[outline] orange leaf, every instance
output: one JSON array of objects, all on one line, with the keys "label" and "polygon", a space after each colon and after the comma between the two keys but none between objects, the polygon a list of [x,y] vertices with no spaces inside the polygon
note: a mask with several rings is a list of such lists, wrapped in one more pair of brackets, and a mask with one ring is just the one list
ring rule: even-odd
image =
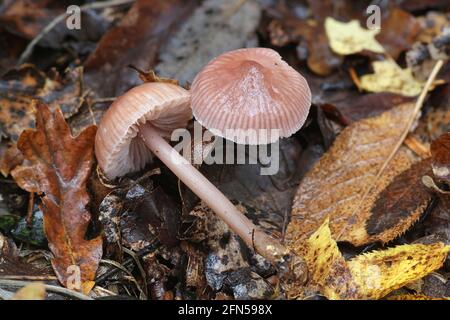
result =
[{"label": "orange leaf", "polygon": [[93,280],[102,254],[102,238],[98,237],[91,240],[85,240],[85,235],[91,216],[85,207],[89,200],[86,188],[86,180],[90,175],[94,159],[93,154],[96,127],[92,126],[85,129],[76,138],[72,137],[70,130],[59,108],[52,114],[47,106],[39,102],[35,102],[36,108],[36,130],[25,130],[21,135],[18,142],[18,147],[26,159],[24,163],[13,170],[11,174],[20,187],[30,192],[36,192],[42,196],[42,209],[44,213],[44,229],[53,255],[52,266],[60,282],[67,286],[69,276],[73,282],[74,269],[79,268],[82,282]]}]

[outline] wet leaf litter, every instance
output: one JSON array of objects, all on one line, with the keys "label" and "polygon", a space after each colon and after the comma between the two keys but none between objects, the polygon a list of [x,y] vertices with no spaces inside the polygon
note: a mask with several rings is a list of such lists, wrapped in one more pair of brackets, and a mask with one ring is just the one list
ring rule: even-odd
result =
[{"label": "wet leaf litter", "polygon": [[[450,8],[445,1],[381,3],[381,29],[368,29],[367,0],[353,6],[347,1],[307,1],[207,0],[196,2],[146,0],[126,1],[112,0],[98,6],[82,0],[82,19],[91,27],[69,32],[62,21],[51,25],[66,9],[59,1],[6,1],[0,5],[0,255],[0,299],[96,299],[104,297],[168,300],[213,299],[360,299],[424,300],[449,298],[448,255],[450,240],[450,137],[450,69],[448,64],[450,43]],[[212,119],[205,98],[215,102],[215,96],[201,90],[216,88],[222,115],[229,113],[227,126],[252,126],[252,122],[233,117],[231,101],[240,101],[239,115],[244,119],[245,106],[253,104],[264,110],[264,101],[272,101],[271,115],[261,121],[264,125],[280,124],[276,114],[279,107],[295,101],[289,120],[289,136],[280,140],[278,171],[271,175],[261,175],[265,162],[228,164],[207,162],[217,156],[207,148],[196,168],[234,208],[234,217],[258,232],[256,241],[246,239],[238,225],[222,219],[213,200],[197,196],[168,163],[152,155],[115,180],[94,152],[96,129],[101,128],[103,115],[118,98],[144,82],[151,87],[157,82],[180,87],[192,96],[193,119],[179,107],[179,115],[186,114],[184,126],[193,136],[195,119],[203,123],[202,133],[210,128],[219,141],[243,141],[224,134],[219,120]],[[299,110],[304,108],[295,92],[299,82],[276,69],[268,69],[265,58],[239,58],[236,66],[219,67],[216,79],[198,75],[217,68],[209,62],[224,54],[257,47],[270,49],[304,78],[311,92],[311,106],[298,128]],[[271,256],[264,250],[271,241],[281,249]],[[258,95],[271,78],[277,80],[265,94]],[[170,132],[167,120],[158,122],[162,132]],[[74,271],[79,273],[79,282],[72,282]],[[226,93],[238,95],[226,103]],[[290,91],[281,90],[284,80]]]}]

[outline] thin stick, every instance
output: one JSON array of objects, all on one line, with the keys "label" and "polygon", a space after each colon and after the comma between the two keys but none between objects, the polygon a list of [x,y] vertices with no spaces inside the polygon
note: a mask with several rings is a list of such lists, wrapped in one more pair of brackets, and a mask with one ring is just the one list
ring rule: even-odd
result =
[{"label": "thin stick", "polygon": [[[366,198],[370,193],[372,191],[375,184],[383,173],[384,171],[403,143],[408,134],[422,107],[427,94],[444,62],[440,59],[435,65],[420,95],[417,100],[413,111],[402,134],[391,152],[385,161],[375,177],[374,181],[365,192],[358,205],[353,212],[351,216],[352,217],[358,212]],[[347,229],[348,224],[340,233],[335,239],[339,239]]]},{"label": "thin stick", "polygon": [[28,207],[27,209],[26,222],[27,226],[31,226],[33,219],[34,200],[35,193],[33,192],[32,191],[29,195]]},{"label": "thin stick", "polygon": [[[32,53],[34,48],[44,36],[52,30],[55,26],[66,18],[69,13],[65,12],[57,16],[29,43],[24,51],[21,55],[16,65],[19,66],[29,59]],[[84,11],[90,9],[96,9],[105,8],[113,6],[117,6],[126,4],[134,2],[136,0],[111,0],[109,1],[102,1],[91,3],[86,4],[80,7],[80,11]]]},{"label": "thin stick", "polygon": [[[94,299],[90,297],[75,291],[65,288],[52,285],[50,285],[44,284],[46,290],[52,292],[58,293],[69,297],[74,298],[81,300],[94,300]],[[15,288],[21,288],[33,282],[30,281],[10,280],[4,279],[0,279],[0,286]]]}]

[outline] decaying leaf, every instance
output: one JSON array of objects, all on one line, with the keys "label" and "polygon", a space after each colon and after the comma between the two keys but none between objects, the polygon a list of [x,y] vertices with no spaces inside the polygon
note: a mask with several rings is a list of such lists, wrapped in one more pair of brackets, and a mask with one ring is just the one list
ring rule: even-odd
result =
[{"label": "decaying leaf", "polygon": [[405,294],[403,295],[399,295],[393,296],[388,298],[388,300],[450,300],[450,298],[442,298],[430,297],[425,295],[415,294]]},{"label": "decaying leaf", "polygon": [[[106,97],[120,95],[131,87],[141,83],[137,73],[127,66],[132,64],[143,70],[147,70],[153,68],[158,57],[158,51],[175,28],[179,24],[184,20],[195,7],[196,3],[191,1],[173,0],[160,1],[156,0],[137,0],[119,24],[109,30],[100,40],[95,51],[89,56],[85,63],[86,73],[86,84],[100,96]],[[163,72],[162,76],[170,76]]]},{"label": "decaying leaf", "polygon": [[261,14],[260,5],[254,0],[231,0],[227,1],[215,0],[206,0],[193,14],[175,35],[169,40],[167,45],[162,51],[160,57],[161,62],[156,67],[157,72],[162,76],[177,79],[184,85],[187,81],[192,82],[195,76],[207,62],[224,52],[244,47],[257,46],[256,32]]},{"label": "decaying leaf", "polygon": [[301,19],[293,13],[292,8],[287,7],[285,2],[278,2],[278,6],[269,12],[269,15],[274,18],[268,27],[271,43],[276,46],[284,46],[291,42],[298,43],[297,50],[297,55],[300,60],[307,60],[308,67],[315,73],[322,76],[329,75],[342,64],[343,58],[336,54],[330,49],[325,31],[323,21],[324,19],[322,10],[316,10],[313,2],[312,7],[315,18],[307,20]]},{"label": "decaying leaf", "polygon": [[37,267],[23,261],[19,255],[19,251],[13,241],[7,238],[0,233],[0,277],[12,276],[25,278],[28,277],[40,277],[51,278],[52,276],[51,270],[48,270],[44,268]]},{"label": "decaying leaf", "polygon": [[[354,123],[344,129],[327,152],[304,177],[299,186],[293,203],[291,223],[289,224],[287,236],[294,245],[299,245],[329,217],[333,235],[339,241],[348,241],[356,246],[375,241],[388,242],[408,229],[424,211],[429,201],[429,196],[425,190],[421,193],[422,189],[414,189],[413,185],[419,188],[421,175],[416,177],[414,169],[406,171],[415,160],[406,149],[401,148],[389,163],[381,176],[375,182],[375,177],[388,156],[392,151],[406,125],[404,119],[410,116],[414,105],[404,104],[383,113],[379,116],[362,120]],[[363,195],[370,186],[374,187],[361,203]],[[420,166],[426,167],[426,163]]]},{"label": "decaying leaf", "polygon": [[432,167],[434,176],[439,179],[444,181],[450,185],[450,133],[445,133],[447,134],[442,135],[437,139],[432,142],[430,150],[432,155]]},{"label": "decaying leaf", "polygon": [[14,295],[11,300],[44,300],[45,298],[46,292],[44,284],[41,282],[36,282],[28,285],[18,290]]},{"label": "decaying leaf", "polygon": [[327,219],[320,228],[307,240],[303,246],[292,248],[299,254],[303,254],[311,274],[311,282],[319,286],[326,297],[330,299],[378,299],[383,297],[394,290],[420,278],[441,267],[450,250],[450,246],[445,246],[444,243],[404,245],[359,255],[347,262],[338,249],[336,241],[332,239]]},{"label": "decaying leaf", "polygon": [[360,85],[362,89],[372,92],[390,92],[400,94],[406,96],[417,96],[421,91],[424,84],[416,80],[413,75],[410,68],[403,69],[392,60],[385,60],[383,61],[375,61],[372,63],[374,71],[374,74],[363,75],[360,79]]},{"label": "decaying leaf", "polygon": [[55,74],[50,77],[30,64],[25,64],[16,69],[11,69],[0,78],[0,134],[10,138],[12,141],[16,141],[23,130],[34,127],[34,111],[31,102],[34,99],[39,99],[48,104],[51,109],[61,108],[65,117],[69,117],[77,112],[81,104],[81,88],[78,79],[80,70],[76,69],[61,80],[59,75]]},{"label": "decaying leaf", "polygon": [[358,53],[364,50],[366,50],[377,53],[384,53],[384,49],[380,43],[374,38],[379,32],[379,30],[370,30],[362,28],[358,20],[353,20],[347,23],[338,21],[328,16],[325,21],[325,29],[329,40],[329,44],[333,51],[342,55],[348,55]]},{"label": "decaying leaf", "polygon": [[380,33],[375,37],[377,39],[393,59],[397,59],[401,52],[410,48],[420,30],[420,25],[417,19],[410,13],[394,7],[388,11],[388,17],[382,19]]},{"label": "decaying leaf", "polygon": [[355,96],[351,95],[338,100],[325,103],[321,107],[325,112],[335,118],[338,118],[339,121],[346,125],[362,119],[379,115],[379,114],[401,104],[412,101],[412,97],[406,97],[396,94],[384,92],[372,93]]},{"label": "decaying leaf", "polygon": [[90,240],[85,239],[87,228],[91,217],[89,212],[86,208],[89,199],[86,189],[86,181],[90,174],[94,159],[93,155],[94,139],[96,127],[92,126],[86,129],[75,138],[71,136],[70,130],[60,110],[51,113],[48,107],[40,102],[36,102],[36,130],[26,130],[22,133],[18,142],[18,147],[26,159],[25,163],[15,168],[11,173],[13,177],[19,186],[29,192],[35,192],[42,195],[42,209],[44,213],[44,227],[51,251],[54,255],[52,265],[61,283],[67,284],[68,277],[76,272],[74,268],[79,267],[82,282],[93,280],[102,254],[102,241],[100,236]]},{"label": "decaying leaf", "polygon": [[11,144],[4,152],[0,152],[0,172],[4,177],[8,176],[11,170],[17,165],[21,164],[23,160],[23,156],[19,150],[17,148],[15,144]]}]

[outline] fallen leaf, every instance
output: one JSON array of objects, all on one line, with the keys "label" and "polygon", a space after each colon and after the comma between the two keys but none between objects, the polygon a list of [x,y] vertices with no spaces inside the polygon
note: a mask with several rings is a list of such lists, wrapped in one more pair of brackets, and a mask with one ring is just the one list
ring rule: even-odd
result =
[{"label": "fallen leaf", "polygon": [[13,144],[9,146],[4,153],[0,153],[0,173],[2,173],[4,177],[7,177],[12,169],[23,162],[23,157],[22,153],[18,150],[15,144]]},{"label": "fallen leaf", "polygon": [[40,102],[36,102],[36,130],[26,130],[22,133],[18,142],[18,147],[26,159],[25,163],[15,168],[11,173],[13,177],[19,186],[29,192],[35,192],[41,195],[42,207],[44,214],[44,230],[53,254],[52,265],[61,283],[67,285],[68,278],[73,274],[73,266],[79,267],[82,282],[93,280],[102,254],[102,241],[100,236],[90,240],[85,239],[87,228],[91,218],[89,212],[86,208],[89,199],[86,189],[86,181],[90,174],[94,159],[93,152],[96,127],[92,126],[86,129],[75,138],[71,136],[70,130],[60,110],[51,113],[48,107]]},{"label": "fallen leaf", "polygon": [[207,62],[224,52],[244,47],[257,46],[256,32],[261,14],[261,9],[258,3],[253,0],[244,1],[238,0],[223,1],[219,0],[206,0],[202,4],[174,35],[168,40],[159,57],[161,61],[156,67],[157,73],[165,77],[179,80],[181,84],[192,82],[195,76]]},{"label": "fallen leaf", "polygon": [[[0,8],[0,24],[10,33],[24,38],[28,40],[32,40],[59,15],[65,13],[70,4],[55,0],[16,0],[14,1],[6,1],[2,8]],[[83,26],[80,30],[68,28],[65,23],[57,23],[51,30],[45,34],[39,42],[38,46],[54,48],[54,49],[67,48],[70,42],[76,43],[74,39],[83,43],[85,51],[90,41],[96,41],[109,27],[111,22],[104,18],[102,14],[91,9],[81,11],[81,19]],[[74,49],[73,45],[70,49]]]},{"label": "fallen leaf", "polygon": [[351,95],[342,99],[330,101],[321,105],[321,108],[329,115],[334,118],[336,118],[345,125],[348,125],[353,122],[366,118],[376,116],[394,107],[407,102],[412,102],[412,98],[396,94],[384,92],[374,93],[360,95]]},{"label": "fallen leaf", "polygon": [[343,63],[342,57],[336,54],[330,49],[324,27],[322,17],[317,17],[313,20],[308,20],[300,19],[292,12],[291,8],[287,7],[282,2],[278,4],[279,5],[268,13],[274,19],[268,26],[269,35],[271,43],[276,46],[284,46],[291,42],[298,43],[297,50],[297,55],[300,60],[307,60],[308,67],[315,73],[321,76],[325,76],[329,75]]},{"label": "fallen leaf", "polygon": [[155,0],[137,0],[119,24],[109,30],[100,40],[95,51],[89,56],[84,65],[86,69],[85,82],[99,97],[114,97],[122,94],[131,87],[141,83],[138,74],[127,66],[132,64],[142,70],[148,70],[153,68],[156,61],[159,49],[172,33],[174,28],[188,16],[195,6],[195,2],[190,1],[174,0],[161,1]]},{"label": "fallen leaf", "polygon": [[27,39],[32,39],[36,37],[39,32],[59,14],[65,11],[65,7],[56,1],[48,0],[19,0],[15,1],[7,1],[0,9],[0,23],[9,31],[14,34],[17,34]]},{"label": "fallen leaf", "polygon": [[427,9],[433,8],[434,9],[443,9],[448,8],[448,1],[446,0],[400,0],[396,3],[403,9],[409,11],[423,11]]},{"label": "fallen leaf", "polygon": [[431,200],[431,195],[423,184],[421,178],[430,173],[430,159],[428,158],[412,165],[410,168],[397,175],[390,184],[385,187],[377,196],[377,200],[373,204],[371,208],[370,216],[367,220],[364,228],[368,235],[375,238],[371,239],[380,239],[385,242],[405,232],[412,224],[418,220],[429,204]]},{"label": "fallen leaf", "polygon": [[431,143],[431,147],[430,149],[432,157],[432,167],[434,176],[440,180],[444,181],[450,185],[450,133],[445,133],[447,134],[442,135]]},{"label": "fallen leaf", "polygon": [[388,300],[450,300],[450,298],[442,298],[430,297],[425,295],[415,294],[406,294],[402,295],[396,295],[388,298]]},{"label": "fallen leaf", "polygon": [[[292,208],[292,216],[288,229],[287,238],[293,243],[299,245],[329,217],[333,235],[339,241],[347,241],[355,245],[360,245],[376,241],[388,242],[409,228],[423,211],[428,199],[426,193],[417,198],[416,190],[409,187],[410,182],[420,187],[420,178],[404,171],[415,161],[405,148],[400,148],[376,182],[375,178],[378,172],[393,149],[405,128],[405,118],[410,117],[414,104],[404,104],[383,113],[379,116],[358,121],[342,130],[331,147],[305,176],[298,187]],[[374,215],[383,221],[383,215],[390,215],[393,208],[402,208],[389,217],[390,223],[381,225],[376,231],[368,225]],[[394,193],[387,199],[381,199],[381,194],[387,188]],[[373,187],[361,204],[361,199],[369,186]],[[390,210],[385,212],[384,207]]]},{"label": "fallen leaf", "polygon": [[417,19],[420,25],[420,31],[417,37],[417,41],[424,43],[430,43],[436,36],[440,35],[442,28],[446,26],[450,25],[450,22],[448,21],[446,13],[434,11],[429,11],[431,12],[427,12],[425,16],[421,16],[417,17]]},{"label": "fallen leaf", "polygon": [[[311,275],[311,282],[319,286],[324,295],[330,299],[378,299],[382,298],[394,290],[423,277],[442,266],[450,250],[450,246],[444,246],[444,243],[404,245],[382,250],[361,254],[347,262],[339,251],[336,241],[332,239],[327,219],[311,236],[301,247],[291,247],[296,253],[304,256]],[[295,287],[292,292],[298,294]]]},{"label": "fallen leaf", "polygon": [[34,282],[18,290],[11,299],[12,300],[44,300],[46,295],[45,285],[41,282]]},{"label": "fallen leaf", "polygon": [[24,261],[19,255],[19,251],[13,241],[7,238],[0,233],[0,277],[12,276],[21,278],[22,277],[34,277],[38,278],[40,277],[51,278],[53,274],[44,269],[39,268],[31,264]]},{"label": "fallen leaf", "polygon": [[374,74],[363,75],[360,79],[361,87],[363,89],[372,92],[390,92],[400,94],[406,96],[416,96],[420,94],[424,84],[416,80],[413,75],[410,68],[403,69],[392,60],[385,60],[383,61],[374,61],[372,64],[374,70]]},{"label": "fallen leaf", "polygon": [[398,58],[401,52],[409,49],[414,42],[421,28],[417,19],[409,13],[398,8],[395,7],[388,11],[388,16],[382,19],[380,33],[375,37],[384,48],[387,53],[394,59]]},{"label": "fallen leaf", "polygon": [[24,64],[18,68],[9,70],[0,79],[0,108],[3,110],[0,113],[0,134],[10,138],[13,141],[17,141],[22,131],[34,127],[34,111],[31,103],[33,99],[38,99],[48,104],[51,110],[61,107],[65,117],[69,117],[76,113],[82,104],[81,97],[81,88],[78,79],[80,70],[76,69],[72,72],[67,73],[63,79],[56,73],[50,76],[46,74],[29,64]]},{"label": "fallen leaf", "polygon": [[[425,44],[417,41],[410,50],[406,52],[406,59],[407,67],[411,69],[415,78],[419,81],[425,82],[433,67],[436,64],[437,60],[442,60],[447,61],[450,57],[450,22],[449,25],[444,27],[428,44]],[[445,65],[441,72],[439,74],[439,79],[448,83],[450,79],[450,74],[448,65]]]},{"label": "fallen leaf", "polygon": [[376,29],[374,30],[370,30],[362,28],[358,20],[353,20],[347,23],[338,21],[331,17],[327,17],[325,20],[325,30],[329,40],[329,44],[333,51],[341,55],[348,55],[358,53],[364,50],[366,50],[377,53],[384,53],[385,51],[381,44],[374,38],[380,31]]}]

